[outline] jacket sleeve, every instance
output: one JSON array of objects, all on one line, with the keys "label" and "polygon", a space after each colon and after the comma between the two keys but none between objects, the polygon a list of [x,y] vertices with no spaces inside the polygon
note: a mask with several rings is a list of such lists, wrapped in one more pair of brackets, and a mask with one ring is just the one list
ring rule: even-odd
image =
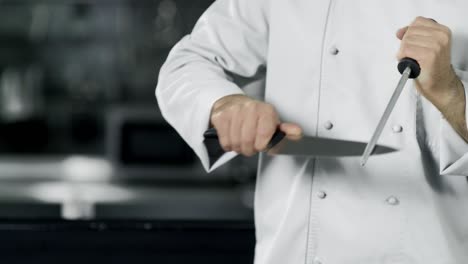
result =
[{"label": "jacket sleeve", "polygon": [[258,71],[266,65],[266,57],[267,51],[269,0],[216,0],[201,17],[190,35],[185,36],[171,51],[160,71],[156,93],[158,104],[163,116],[176,130],[194,151],[200,159],[204,167],[208,171],[215,169],[235,156],[234,152],[223,155],[210,169],[207,151],[203,143],[203,133],[208,128],[211,109],[215,101],[225,96],[235,94],[240,94],[244,92],[232,81],[231,73],[240,76],[248,78],[256,75]]},{"label": "jacket sleeve", "polygon": [[[446,119],[442,119],[441,124],[441,128],[440,163],[440,170],[441,175],[466,176],[468,177],[468,144],[452,127]],[[465,98],[467,102],[465,112],[465,117],[468,118],[468,72],[464,71],[456,70],[458,76],[462,81],[465,91]]]}]

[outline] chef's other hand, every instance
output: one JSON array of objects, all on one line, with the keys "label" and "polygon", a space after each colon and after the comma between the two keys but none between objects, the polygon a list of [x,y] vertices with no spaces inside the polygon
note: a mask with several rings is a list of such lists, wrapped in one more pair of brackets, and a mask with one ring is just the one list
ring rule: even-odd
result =
[{"label": "chef's other hand", "polygon": [[228,95],[216,101],[212,109],[210,120],[212,125],[216,128],[219,140],[221,145],[225,151],[233,151],[246,156],[251,156],[258,152],[265,150],[272,136],[278,127],[282,131],[288,136],[295,137],[302,135],[302,130],[298,125],[290,123],[281,123],[278,114],[272,105],[267,103],[256,100],[244,95]]},{"label": "chef's other hand", "polygon": [[416,87],[418,91],[436,106],[439,110],[444,109],[449,105],[453,98],[460,95],[460,90],[454,88],[459,80],[454,71],[451,65],[451,30],[447,27],[438,23],[432,19],[421,17],[417,17],[409,26],[399,29],[396,35],[401,41],[401,45],[397,57],[400,61],[402,58],[409,57],[415,59],[420,64],[421,70],[421,74],[415,81]]}]

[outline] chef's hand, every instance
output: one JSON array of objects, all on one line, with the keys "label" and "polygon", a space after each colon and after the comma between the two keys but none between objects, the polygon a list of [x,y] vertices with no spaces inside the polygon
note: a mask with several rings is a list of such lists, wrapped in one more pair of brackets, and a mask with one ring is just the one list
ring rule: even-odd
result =
[{"label": "chef's hand", "polygon": [[225,151],[233,151],[247,156],[251,156],[258,152],[265,150],[267,145],[278,127],[282,131],[288,136],[297,137],[302,135],[302,130],[298,125],[290,123],[281,123],[278,115],[273,105],[256,100],[244,95],[230,95],[222,98],[215,102],[212,111],[210,120],[212,125],[216,128],[219,140],[221,145]]},{"label": "chef's hand", "polygon": [[422,17],[417,17],[409,26],[399,29],[396,36],[401,40],[401,45],[397,57],[400,60],[405,57],[409,57],[415,59],[419,64],[421,68],[421,74],[415,81],[418,91],[440,109],[445,107],[456,96],[460,95],[461,89],[456,89],[453,84],[459,81],[451,65],[451,32],[449,28],[430,19]]},{"label": "chef's hand", "polygon": [[401,41],[401,45],[397,56],[398,60],[407,57],[414,59],[418,62],[421,68],[421,73],[415,81],[416,89],[432,103],[436,107],[437,107],[455,129],[464,139],[468,141],[468,130],[466,125],[465,108],[466,101],[463,85],[453,69],[451,63],[451,31],[448,27],[438,23],[432,19],[421,17],[417,17],[409,26],[399,29],[396,35]]}]

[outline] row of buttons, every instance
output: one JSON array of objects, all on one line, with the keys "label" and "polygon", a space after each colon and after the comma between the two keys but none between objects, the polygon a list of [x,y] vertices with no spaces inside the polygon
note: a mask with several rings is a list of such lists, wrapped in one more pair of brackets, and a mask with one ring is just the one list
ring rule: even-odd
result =
[{"label": "row of buttons", "polygon": [[[331,130],[333,127],[333,123],[330,121],[325,121],[327,122],[323,123],[323,127],[327,130]],[[324,199],[327,197],[327,193],[325,191],[321,190],[322,191],[318,191],[317,194],[316,194],[319,199]],[[329,48],[329,53],[332,55],[336,55],[340,52],[339,51],[335,46],[333,46]],[[320,259],[316,257],[313,261],[313,264],[322,264],[321,260]]]},{"label": "row of buttons", "polygon": [[[399,202],[398,198],[394,196],[391,196],[386,199],[386,203],[390,205],[398,205],[399,203]],[[327,197],[327,193],[324,191],[322,190],[317,192],[317,197],[320,199],[325,199]]]},{"label": "row of buttons", "polygon": [[[335,46],[331,46],[329,49],[329,53],[332,55],[336,55],[339,53],[339,49]],[[399,133],[403,131],[403,127],[400,125],[396,125],[392,127],[392,129],[395,133]],[[330,121],[328,121],[324,123],[324,128],[328,130],[331,130],[333,127],[333,123]]]},{"label": "row of buttons", "polygon": [[[401,133],[403,131],[403,127],[400,125],[394,125],[392,128],[393,132],[396,133]],[[324,128],[328,130],[331,130],[333,127],[334,126],[332,122],[330,121],[326,121],[323,125]]]},{"label": "row of buttons", "polygon": [[[386,199],[386,203],[392,206],[395,206],[399,204],[399,200],[398,198],[394,196],[391,196]],[[317,192],[317,197],[321,199],[325,199],[327,197],[327,193],[324,191],[321,191]],[[313,264],[322,264],[322,262],[319,258],[315,258],[313,262]]]},{"label": "row of buttons", "polygon": [[[390,196],[385,200],[387,204],[394,206],[399,204],[399,202],[398,198],[394,196]],[[403,131],[403,127],[400,125],[394,125],[391,130],[395,133],[400,133]],[[323,125],[323,127],[327,130],[331,130],[334,126],[334,124],[330,121],[326,121]],[[320,199],[324,199],[327,197],[327,193],[322,190],[317,192],[316,196]],[[338,48],[334,46],[330,47],[329,52],[332,55],[337,55],[339,52]],[[313,262],[313,264],[322,264],[322,262],[319,258],[315,258]]]}]

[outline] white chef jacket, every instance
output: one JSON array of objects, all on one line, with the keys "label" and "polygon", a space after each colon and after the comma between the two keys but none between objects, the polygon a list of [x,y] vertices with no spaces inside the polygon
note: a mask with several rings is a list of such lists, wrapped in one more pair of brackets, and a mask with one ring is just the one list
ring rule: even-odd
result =
[{"label": "white chef jacket", "polygon": [[[396,55],[401,42],[394,36],[398,28],[408,25],[418,16],[430,17],[451,28],[453,34],[452,63],[468,91],[468,1],[462,0],[353,0],[217,0],[202,16],[191,34],[184,38],[174,47],[160,73],[156,94],[162,113],[193,149],[207,169],[209,162],[202,135],[207,128],[213,103],[222,96],[244,93],[239,84],[232,81],[234,76],[256,78],[266,69],[265,100],[275,106],[282,120],[299,124],[307,135],[367,142],[378,122],[400,76],[396,68]],[[452,128],[437,109],[418,93],[410,80],[401,96],[378,143],[395,147],[401,151],[371,157],[365,167],[360,166],[358,157],[332,158],[313,158],[260,155],[255,200],[256,245],[255,264],[311,263],[338,264],[404,263],[409,264],[468,264],[468,145]],[[229,152],[212,169],[224,163],[235,154]]]}]

